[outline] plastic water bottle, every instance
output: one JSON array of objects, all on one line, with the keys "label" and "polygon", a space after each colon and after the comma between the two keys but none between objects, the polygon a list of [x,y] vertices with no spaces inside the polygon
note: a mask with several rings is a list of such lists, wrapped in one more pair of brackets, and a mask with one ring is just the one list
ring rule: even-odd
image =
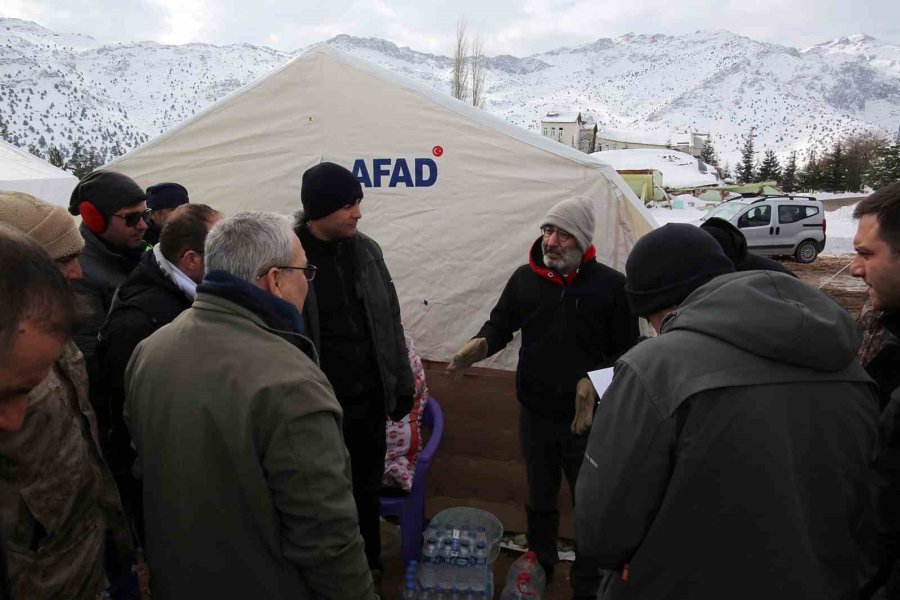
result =
[{"label": "plastic water bottle", "polygon": [[464,539],[461,538],[459,542],[458,556],[456,558],[456,564],[462,567],[468,567],[472,558],[472,551],[469,539],[468,538]]},{"label": "plastic water bottle", "polygon": [[418,597],[416,586],[416,584],[414,580],[407,579],[407,580],[402,590],[401,596],[402,600],[418,600],[417,595]]},{"label": "plastic water bottle", "polygon": [[444,587],[440,584],[435,588],[434,599],[437,600],[450,600],[448,593]]},{"label": "plastic water bottle", "polygon": [[536,554],[532,551],[528,551],[514,561],[509,570],[506,581],[507,587],[516,580],[519,575],[526,572],[529,576],[530,583],[540,596],[543,594],[546,583],[546,575],[542,567],[537,560]]},{"label": "plastic water bottle", "polygon": [[485,527],[479,526],[476,531],[475,536],[475,540],[476,546],[479,542],[482,543],[487,544],[486,533]]},{"label": "plastic water bottle", "polygon": [[418,600],[436,600],[436,598],[433,586],[422,586],[420,591]]},{"label": "plastic water bottle", "polygon": [[500,598],[500,600],[540,600],[541,594],[535,587],[532,582],[530,574],[526,572],[521,572],[514,581],[510,582],[505,586]]},{"label": "plastic water bottle", "polygon": [[478,541],[476,544],[475,549],[473,553],[473,560],[476,567],[486,567],[487,561],[486,545],[484,541]]},{"label": "plastic water bottle", "polygon": [[440,553],[437,543],[437,537],[430,537],[426,543],[425,541],[425,548],[422,552],[422,564],[437,564]]}]

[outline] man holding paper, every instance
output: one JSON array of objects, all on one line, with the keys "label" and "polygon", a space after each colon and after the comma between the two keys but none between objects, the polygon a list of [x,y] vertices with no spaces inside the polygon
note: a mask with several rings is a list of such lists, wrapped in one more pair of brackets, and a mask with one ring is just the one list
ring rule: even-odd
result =
[{"label": "man holding paper", "polygon": [[[573,492],[586,445],[596,399],[586,372],[612,366],[618,357],[638,341],[638,320],[630,314],[624,289],[624,275],[598,262],[592,241],[595,218],[593,201],[579,196],[554,205],[541,223],[541,235],[531,246],[528,263],[516,269],[482,329],[454,357],[447,370],[457,379],[465,368],[505,348],[517,330],[523,331],[517,374],[517,396],[521,404],[520,435],[530,491],[526,505],[529,544],[550,577],[558,560],[556,543],[559,523],[557,501],[563,472]],[[594,598],[598,582],[595,567],[578,557],[573,567],[571,579],[575,598]]]},{"label": "man holding paper", "polygon": [[778,599],[799,598],[836,599],[857,597],[862,519],[870,496],[867,469],[875,447],[878,408],[871,381],[855,358],[862,335],[851,316],[828,297],[793,276],[771,271],[737,272],[716,241],[702,230],[688,224],[669,224],[640,238],[628,258],[626,290],[633,313],[645,317],[660,335],[636,346],[617,362],[613,382],[600,400],[576,491],[575,518],[578,548],[612,573],[604,585],[603,600],[678,598]]}]

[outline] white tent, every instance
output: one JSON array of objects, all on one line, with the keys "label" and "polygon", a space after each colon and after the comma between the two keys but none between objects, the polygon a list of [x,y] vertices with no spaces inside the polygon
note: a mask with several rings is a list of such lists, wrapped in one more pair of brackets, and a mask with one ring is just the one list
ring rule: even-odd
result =
[{"label": "white tent", "polygon": [[27,193],[57,205],[68,206],[71,193],[78,181],[74,175],[58,168],[39,158],[0,139],[0,190],[15,191]]},{"label": "white tent", "polygon": [[[323,160],[351,167],[364,184],[363,218],[359,229],[380,242],[400,297],[404,325],[424,358],[447,361],[455,350],[480,328],[513,270],[527,261],[527,252],[548,209],[558,201],[578,194],[594,198],[597,206],[596,243],[599,259],[621,270],[633,242],[655,226],[653,219],[613,168],[592,157],[512,125],[460,101],[321,44],[264,77],[235,92],[160,137],[109,163],[105,168],[130,175],[144,187],[164,180],[185,184],[194,202],[205,202],[227,213],[243,209],[262,209],[288,214],[299,209],[301,173]],[[516,349],[510,348],[487,365],[514,369]]]}]

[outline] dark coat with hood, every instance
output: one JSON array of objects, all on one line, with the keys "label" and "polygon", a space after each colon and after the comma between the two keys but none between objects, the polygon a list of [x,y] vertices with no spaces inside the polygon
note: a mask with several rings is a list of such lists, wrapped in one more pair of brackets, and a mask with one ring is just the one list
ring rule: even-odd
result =
[{"label": "dark coat with hood", "polygon": [[614,380],[599,403],[576,489],[575,527],[578,549],[597,559],[602,568],[615,570],[600,597],[605,600],[674,598],[747,600],[848,599],[857,598],[861,543],[857,537],[871,494],[866,474],[876,441],[877,405],[871,380],[854,358],[862,336],[854,320],[838,304],[805,283],[779,273],[753,271],[721,276],[694,291],[664,324],[660,335],[640,343],[617,362]]},{"label": "dark coat with hood", "polygon": [[172,281],[161,270],[151,249],[142,255],[140,263],[122,284],[115,296],[107,319],[100,332],[97,347],[97,356],[101,383],[97,387],[105,397],[108,412],[101,420],[109,425],[103,439],[108,462],[115,473],[120,473],[130,469],[135,456],[127,429],[121,416],[125,400],[124,379],[125,369],[136,346],[158,329],[174,320],[180,313],[190,307],[192,300]]},{"label": "dark coat with hood", "polygon": [[746,238],[740,230],[728,221],[713,216],[702,223],[701,228],[714,237],[721,247],[726,256],[732,261],[737,271],[762,270],[776,271],[796,276],[793,272],[779,262],[764,256],[757,255],[749,252]]},{"label": "dark coat with hood", "polygon": [[475,337],[486,338],[489,356],[501,350],[511,341],[515,331],[523,331],[516,378],[518,400],[536,414],[571,421],[575,412],[574,400],[577,381],[586,376],[588,371],[612,366],[621,355],[635,344],[638,338],[638,319],[631,315],[624,289],[625,275],[595,260],[595,248],[591,245],[583,256],[580,268],[564,278],[547,268],[543,262],[540,237],[531,247],[528,264],[521,266],[513,273],[488,319]]}]

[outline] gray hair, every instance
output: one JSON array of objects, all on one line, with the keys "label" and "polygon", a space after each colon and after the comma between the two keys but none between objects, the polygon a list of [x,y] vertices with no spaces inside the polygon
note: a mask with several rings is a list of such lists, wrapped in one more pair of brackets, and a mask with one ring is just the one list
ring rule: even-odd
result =
[{"label": "gray hair", "polygon": [[293,240],[295,236],[290,218],[275,213],[259,211],[243,211],[220,221],[211,229],[205,243],[205,269],[207,273],[214,270],[221,270],[251,283],[255,283],[258,277],[274,266],[289,265],[293,259]]}]

